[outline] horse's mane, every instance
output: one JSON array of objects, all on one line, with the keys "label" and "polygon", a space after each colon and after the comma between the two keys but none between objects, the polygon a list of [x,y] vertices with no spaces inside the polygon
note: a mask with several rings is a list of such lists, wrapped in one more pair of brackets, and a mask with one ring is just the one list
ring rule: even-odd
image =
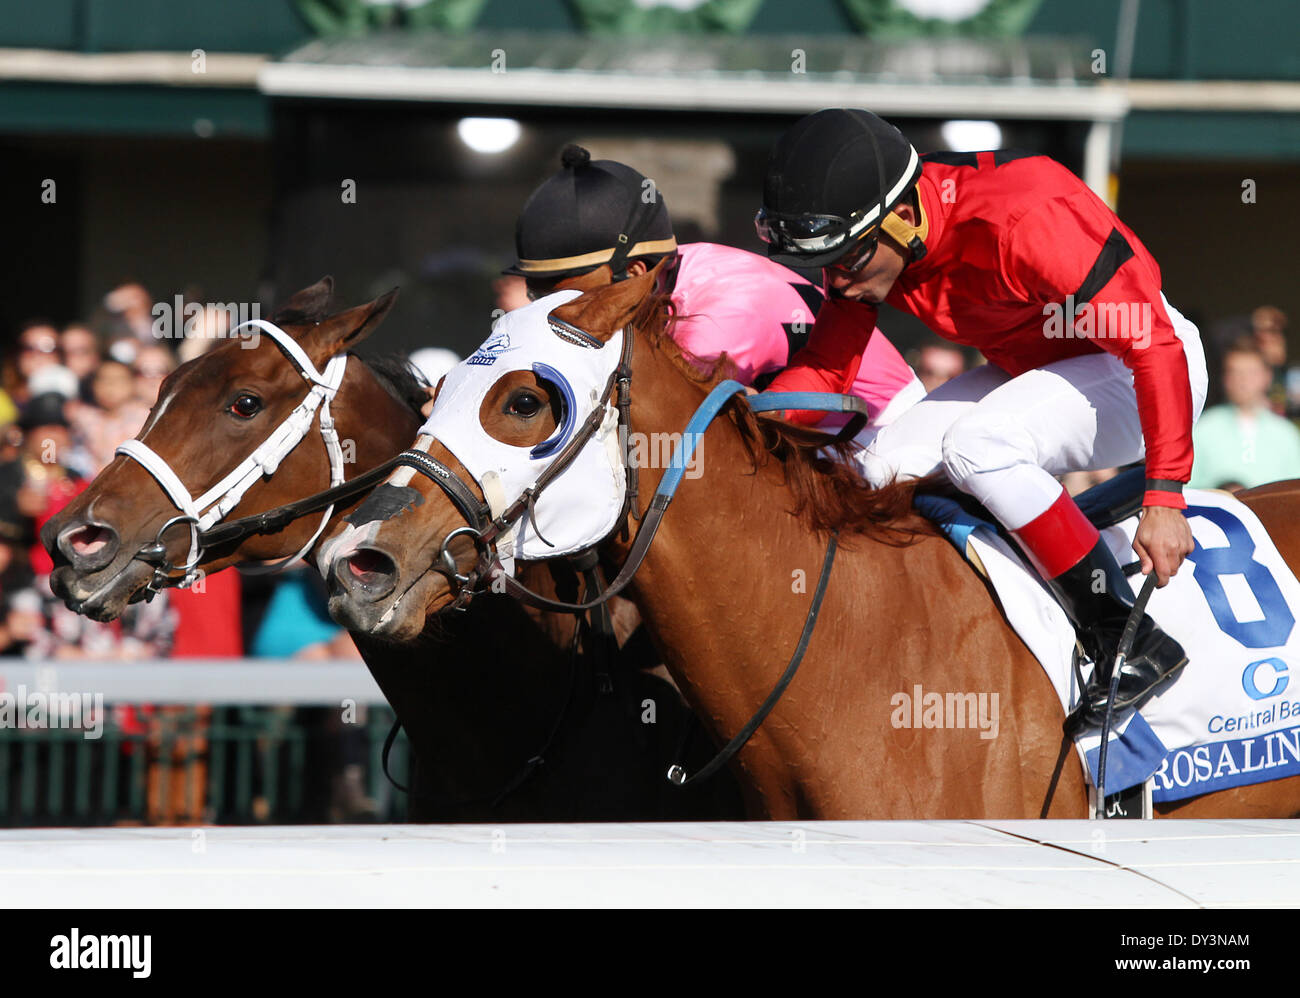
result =
[{"label": "horse's mane", "polygon": [[[897,482],[875,489],[866,482],[851,455],[851,443],[829,444],[827,434],[772,418],[760,418],[738,397],[729,401],[723,411],[733,422],[756,469],[772,460],[779,464],[795,500],[791,513],[805,516],[819,533],[859,534],[892,545],[910,544],[920,534],[933,533],[931,526],[913,510],[913,498],[918,492],[931,491],[938,484],[928,480]],[[686,379],[707,391],[723,379],[736,376],[736,368],[725,355],[702,373],[698,361],[692,362],[670,336],[672,326],[679,318],[668,295],[652,294],[642,302],[630,323],[670,359]]]},{"label": "horse's mane", "polygon": [[426,391],[428,384],[424,377],[415,370],[409,362],[405,354],[395,353],[369,357],[359,357],[375,376],[382,386],[396,399],[406,405],[419,416],[422,405],[428,402],[429,396]]}]

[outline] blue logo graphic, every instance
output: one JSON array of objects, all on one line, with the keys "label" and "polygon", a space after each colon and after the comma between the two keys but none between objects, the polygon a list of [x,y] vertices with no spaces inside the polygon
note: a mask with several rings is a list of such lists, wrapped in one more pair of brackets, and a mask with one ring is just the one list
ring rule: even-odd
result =
[{"label": "blue logo graphic", "polygon": [[[1256,701],[1279,695],[1285,691],[1289,684],[1288,665],[1279,658],[1273,657],[1250,663],[1242,674],[1242,686],[1247,695]],[[1266,691],[1261,691],[1256,680],[1256,672],[1262,666],[1268,666],[1272,673],[1273,685]]]},{"label": "blue logo graphic", "polygon": [[504,353],[517,348],[511,345],[508,333],[503,331],[494,334],[487,340],[465,362],[472,365],[480,365],[484,366],[494,364],[497,358]]}]

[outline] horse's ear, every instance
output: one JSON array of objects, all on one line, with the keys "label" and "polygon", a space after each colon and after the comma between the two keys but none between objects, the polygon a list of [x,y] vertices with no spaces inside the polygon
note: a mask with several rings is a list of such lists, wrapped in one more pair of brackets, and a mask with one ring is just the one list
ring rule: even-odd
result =
[{"label": "horse's ear", "polygon": [[318,321],[328,315],[329,305],[333,295],[334,283],[331,276],[327,275],[314,284],[299,291],[276,309],[275,316],[297,318],[308,321]]},{"label": "horse's ear", "polygon": [[314,361],[320,364],[332,357],[355,346],[371,334],[390,310],[398,294],[398,287],[366,304],[333,315],[306,331],[306,346]]},{"label": "horse's ear", "polygon": [[580,297],[556,308],[552,314],[564,321],[603,341],[625,326],[648,296],[652,293],[666,260],[643,274],[585,293]]}]

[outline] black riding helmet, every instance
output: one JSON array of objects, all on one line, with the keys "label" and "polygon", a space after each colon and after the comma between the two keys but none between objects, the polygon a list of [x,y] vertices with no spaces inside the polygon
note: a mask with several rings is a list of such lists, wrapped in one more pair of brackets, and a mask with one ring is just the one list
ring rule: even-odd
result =
[{"label": "black riding helmet", "polygon": [[592,161],[586,148],[569,144],[561,154],[562,169],[538,187],[525,204],[516,227],[517,261],[503,273],[543,279],[558,279],[584,273],[608,263],[616,281],[625,279],[628,259],[661,255],[677,250],[670,218],[662,195],[640,172],[611,160]]},{"label": "black riding helmet", "polygon": [[[881,221],[913,190],[923,170],[918,154],[899,130],[867,110],[838,108],[818,111],[801,119],[777,140],[770,155],[764,187],[763,205],[754,219],[758,234],[768,245],[768,256],[785,265],[808,268],[828,267],[881,225]],[[911,250],[915,259],[924,254],[923,237],[894,217],[884,223],[885,230]]]}]

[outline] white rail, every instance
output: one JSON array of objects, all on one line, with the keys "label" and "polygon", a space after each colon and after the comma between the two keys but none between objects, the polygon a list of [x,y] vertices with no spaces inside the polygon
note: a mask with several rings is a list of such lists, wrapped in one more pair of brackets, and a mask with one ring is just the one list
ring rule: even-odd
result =
[{"label": "white rail", "polygon": [[100,694],[106,703],[119,702],[166,704],[260,704],[337,706],[347,699],[359,704],[382,704],[387,701],[361,660],[319,661],[264,659],[180,659],[131,662],[86,660],[38,662],[0,657],[0,694],[16,694],[21,685],[27,692]]},{"label": "white rail", "polygon": [[1300,905],[1300,824],[1287,821],[689,823],[573,825],[364,826],[0,831],[0,888],[9,907],[471,906],[768,907],[777,905],[943,907],[1259,907]]}]

